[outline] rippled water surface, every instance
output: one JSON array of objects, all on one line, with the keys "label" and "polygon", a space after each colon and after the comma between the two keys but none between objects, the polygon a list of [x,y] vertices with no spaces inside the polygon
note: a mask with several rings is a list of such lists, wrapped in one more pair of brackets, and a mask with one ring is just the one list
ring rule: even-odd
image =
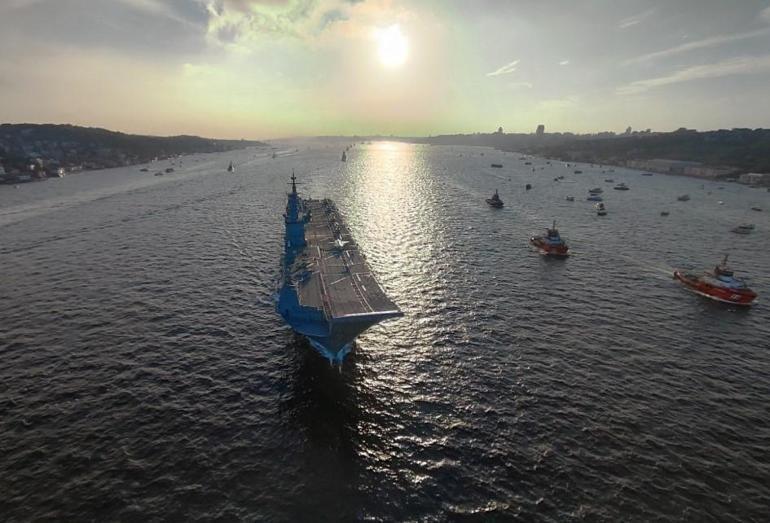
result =
[{"label": "rippled water surface", "polygon": [[[583,173],[537,158],[527,167],[518,155],[485,149],[378,143],[356,146],[341,164],[339,143],[286,143],[275,160],[259,149],[183,158],[173,174],[157,178],[134,167],[73,175],[60,180],[0,188],[0,510],[3,520],[434,520],[571,520],[766,521],[770,510],[770,273],[770,194],[736,185],[582,166]],[[293,168],[305,196],[334,197],[380,281],[407,315],[365,332],[341,371],[331,367],[273,313],[272,298],[279,272],[286,184]],[[736,310],[686,292],[671,279],[672,267],[698,269],[713,266],[728,249],[736,272],[749,277],[761,300],[752,310]],[[559,262],[545,259],[529,250],[526,238],[542,229],[556,218],[575,255]],[[604,186],[608,217],[598,218],[584,195],[591,186]],[[757,224],[753,235],[737,236],[729,229],[746,220]],[[507,207],[491,210],[483,201],[497,188]],[[628,192],[611,191],[607,176],[632,187]],[[693,196],[689,203],[675,201],[684,192]],[[238,170],[224,172],[231,158]]]}]

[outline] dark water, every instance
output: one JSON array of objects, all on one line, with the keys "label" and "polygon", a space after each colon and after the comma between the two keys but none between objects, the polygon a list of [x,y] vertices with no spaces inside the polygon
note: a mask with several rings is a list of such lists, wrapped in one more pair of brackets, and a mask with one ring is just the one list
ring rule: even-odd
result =
[{"label": "dark water", "polygon": [[[764,301],[746,312],[710,302],[681,289],[670,278],[672,267],[711,267],[728,248],[736,271],[747,276],[763,300],[770,299],[770,194],[742,187],[664,176],[643,177],[629,170],[606,174],[585,165],[581,176],[557,163],[533,174],[515,155],[481,149],[375,144],[353,148],[346,164],[339,163],[340,145],[300,144],[274,161],[255,151],[186,158],[173,176],[157,177],[128,168],[0,189],[0,514],[5,521],[336,520],[766,521],[770,508],[770,315]],[[291,333],[272,309],[272,295],[278,275],[285,183],[295,168],[305,195],[334,197],[380,280],[407,316],[366,332],[340,373]],[[548,261],[529,250],[526,239],[555,219],[576,254],[566,261]],[[588,187],[604,186],[608,217],[598,218],[584,199]],[[507,206],[501,212],[488,208],[482,201],[497,187]],[[756,223],[755,233],[742,238],[727,231],[744,220]],[[631,185],[626,193],[609,190],[606,176]],[[230,158],[238,165],[234,175],[223,172]],[[693,200],[683,204],[674,197],[687,191]]]}]

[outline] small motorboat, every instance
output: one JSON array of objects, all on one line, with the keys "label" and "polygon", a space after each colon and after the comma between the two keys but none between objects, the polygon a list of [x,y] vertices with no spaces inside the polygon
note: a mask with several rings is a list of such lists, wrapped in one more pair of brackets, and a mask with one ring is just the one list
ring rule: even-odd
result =
[{"label": "small motorboat", "polygon": [[607,211],[603,203],[599,203],[595,205],[595,207],[598,216],[605,216],[607,215]]},{"label": "small motorboat", "polygon": [[567,196],[566,199],[566,201],[574,202],[575,200],[574,196]]},{"label": "small motorboat", "polygon": [[763,211],[762,210],[762,208],[758,207],[754,206],[756,207],[751,207],[751,210],[759,212]]},{"label": "small motorboat", "polygon": [[528,161],[524,163],[526,164],[524,165],[532,165],[532,163]]},{"label": "small motorboat", "polygon": [[346,162],[347,156],[346,157],[346,153],[347,152],[343,151],[341,159],[342,162]]},{"label": "small motorboat", "polygon": [[163,176],[165,173],[161,171],[157,171],[159,172],[154,173],[154,176]]},{"label": "small motorboat", "polygon": [[603,189],[596,187],[598,188],[593,188],[588,191],[591,194],[599,194],[603,193]]},{"label": "small motorboat", "polygon": [[175,169],[171,167],[165,169],[165,173],[171,173],[175,171]]},{"label": "small motorboat", "polygon": [[645,176],[653,176],[653,173],[648,172],[644,172],[640,175]]},{"label": "small motorboat", "polygon": [[661,211],[660,214],[662,216],[669,216],[669,211]]},{"label": "small motorboat", "polygon": [[527,190],[527,191],[532,189],[532,185],[528,183],[528,184],[525,185],[525,190]]},{"label": "small motorboat", "polygon": [[581,170],[574,170],[574,174],[581,174],[584,172]]},{"label": "small motorboat", "polygon": [[491,166],[493,168],[502,168],[503,166],[502,164],[496,163],[492,163]]},{"label": "small motorboat", "polygon": [[748,306],[756,299],[757,294],[749,288],[743,280],[735,277],[733,272],[727,265],[728,256],[726,254],[724,258],[712,271],[706,271],[701,275],[688,273],[678,270],[674,270],[674,278],[678,280],[689,289],[698,294],[707,298],[735,305]]},{"label": "small motorboat", "polygon": [[732,229],[732,232],[739,234],[750,234],[755,228],[754,224],[742,224]]},{"label": "small motorboat", "polygon": [[504,205],[503,201],[500,198],[497,190],[495,190],[495,192],[491,198],[486,199],[486,203],[495,208],[502,208]]},{"label": "small motorboat", "polygon": [[690,200],[690,196],[687,194],[685,194],[678,197],[677,198],[678,201],[682,201],[683,202],[688,201]]},{"label": "small motorboat", "polygon": [[569,254],[569,248],[564,240],[560,236],[559,232],[556,227],[556,223],[554,220],[552,227],[547,229],[545,235],[537,236],[532,236],[530,239],[530,244],[537,248],[540,253],[544,255],[556,257],[567,257]]},{"label": "small motorboat", "polygon": [[601,196],[592,194],[587,197],[587,201],[592,201],[599,202],[603,201],[603,198]]},{"label": "small motorboat", "polygon": [[610,178],[608,178],[604,180],[606,183],[614,183],[614,179]]},{"label": "small motorboat", "polygon": [[231,173],[235,171],[235,170],[234,166],[232,162],[230,162],[227,168],[227,172],[231,172]]},{"label": "small motorboat", "polygon": [[614,190],[625,191],[629,190],[630,189],[625,183],[621,182],[613,187]]}]

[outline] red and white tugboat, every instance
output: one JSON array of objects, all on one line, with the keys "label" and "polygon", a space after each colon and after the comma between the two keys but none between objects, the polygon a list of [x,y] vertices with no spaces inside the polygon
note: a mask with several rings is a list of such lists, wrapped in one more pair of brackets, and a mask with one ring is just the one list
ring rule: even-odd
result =
[{"label": "red and white tugboat", "polygon": [[567,257],[569,254],[569,248],[565,242],[560,236],[559,232],[556,227],[556,222],[554,221],[552,227],[547,229],[546,234],[541,236],[534,236],[530,238],[530,244],[537,248],[540,254],[557,257]]},{"label": "red and white tugboat", "polygon": [[684,273],[678,270],[674,271],[674,278],[678,280],[689,289],[702,296],[725,303],[743,306],[749,306],[757,298],[757,294],[749,288],[743,280],[734,276],[733,272],[727,265],[727,254],[722,261],[711,271],[706,271],[701,275]]}]

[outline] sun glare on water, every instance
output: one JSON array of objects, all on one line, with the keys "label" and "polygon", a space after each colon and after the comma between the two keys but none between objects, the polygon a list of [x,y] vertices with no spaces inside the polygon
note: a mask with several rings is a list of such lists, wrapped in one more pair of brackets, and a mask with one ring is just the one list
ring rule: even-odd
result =
[{"label": "sun glare on water", "polygon": [[375,37],[378,44],[378,55],[381,63],[387,67],[396,67],[404,64],[407,58],[408,52],[408,42],[399,25],[393,25],[384,29],[380,29],[375,32]]}]

